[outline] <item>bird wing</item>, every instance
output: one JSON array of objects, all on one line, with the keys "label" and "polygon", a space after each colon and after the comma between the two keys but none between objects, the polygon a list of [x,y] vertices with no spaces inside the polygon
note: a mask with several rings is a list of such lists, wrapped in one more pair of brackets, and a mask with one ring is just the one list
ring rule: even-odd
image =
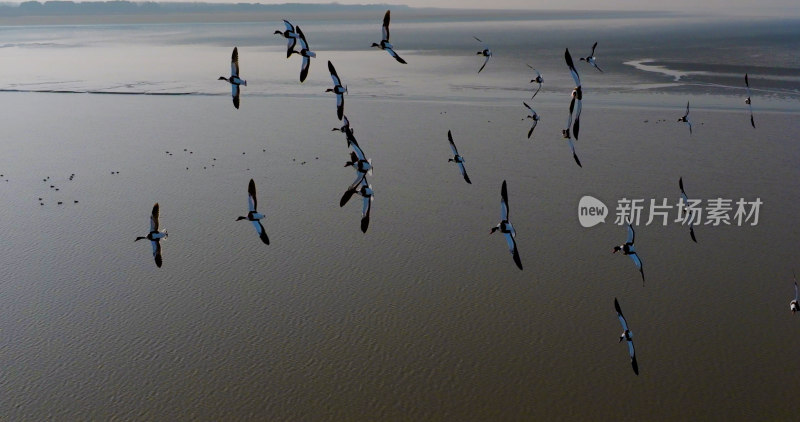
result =
[{"label": "bird wing", "polygon": [[152,248],[153,250],[153,254],[156,265],[160,268],[162,265],[162,261],[161,246],[159,241],[151,241]]},{"label": "bird wing", "polygon": [[567,48],[565,51],[565,60],[576,86],[581,86],[579,75],[576,69],[575,69],[573,61],[569,52]]},{"label": "bird wing", "polygon": [[450,130],[448,130],[448,140],[452,151],[454,155],[454,156],[458,155],[458,151],[455,144]]},{"label": "bird wing", "polygon": [[[337,116],[341,121],[344,117],[343,100],[344,99],[343,94],[336,94],[337,108]],[[349,123],[345,123],[346,126]]]},{"label": "bird wing", "polygon": [[643,267],[642,262],[637,253],[633,253],[629,254],[629,255],[633,261],[639,271],[640,271],[643,282],[644,283],[645,278],[643,272]]},{"label": "bird wing", "polygon": [[365,154],[363,152],[359,145],[355,140],[356,139],[352,139],[351,142],[351,146],[356,154],[359,160],[366,160]]},{"label": "bird wing", "polygon": [[616,313],[617,311],[618,317],[624,331],[628,331],[629,329],[627,323],[619,305],[618,302],[617,298],[615,298],[614,302]]},{"label": "bird wing", "polygon": [[462,162],[458,162],[460,163],[457,163],[461,173],[467,183],[471,184],[471,182],[467,174],[464,164]]},{"label": "bird wing", "polygon": [[690,108],[689,101],[687,101],[687,103],[686,112],[684,117],[688,117],[688,116],[690,112]]},{"label": "bird wing", "polygon": [[593,45],[591,55],[590,53],[590,57],[594,57],[595,53],[595,50],[597,46],[597,42],[596,41]]},{"label": "bird wing", "polygon": [[265,230],[265,229],[262,224],[259,220],[254,220],[256,221],[251,221],[263,243],[269,245],[269,239]]},{"label": "bird wing", "polygon": [[294,36],[293,37],[289,37],[287,40],[287,58],[291,57],[291,55],[297,43],[297,38],[298,37]]},{"label": "bird wing", "polygon": [[509,212],[507,192],[507,185],[504,179],[501,189],[501,220],[508,220],[509,216]]},{"label": "bird wing", "polygon": [[472,37],[477,40],[479,42],[483,44],[483,41],[478,38],[475,36]]},{"label": "bird wing", "polygon": [[530,111],[532,115],[536,115],[536,113],[527,103],[523,101],[523,105]]},{"label": "bird wing", "polygon": [[635,355],[633,341],[629,339],[628,344],[629,348],[629,352],[631,356],[631,362],[633,370],[637,376],[639,374],[638,365]]},{"label": "bird wing", "polygon": [[535,120],[534,119],[531,127],[527,135],[527,137],[529,140],[531,136],[539,121]]},{"label": "bird wing", "polygon": [[283,21],[286,29],[286,31],[288,31],[291,33],[295,33],[295,35],[296,35],[294,26],[288,21],[284,19]]},{"label": "bird wing", "polygon": [[389,23],[390,25],[390,10],[387,10],[384,16],[382,27],[382,40],[388,42],[390,38]]},{"label": "bird wing", "polygon": [[298,24],[298,26],[296,26],[296,31],[299,37],[300,45],[301,43],[301,48],[306,50],[310,50],[306,39],[301,29]]},{"label": "bird wing", "polygon": [[480,73],[484,68],[488,62],[491,56],[491,54],[490,54],[488,55],[487,55],[485,60],[483,64],[479,70],[478,73]]},{"label": "bird wing", "polygon": [[335,87],[338,86],[342,86],[341,81],[336,71],[336,70],[332,64],[331,61],[328,61],[328,68],[332,78]]},{"label": "bird wing", "polygon": [[236,109],[240,108],[239,107],[240,101],[240,86],[237,84],[231,84],[231,90],[233,103]]},{"label": "bird wing", "polygon": [[393,49],[393,48],[387,46],[385,49],[389,54],[399,62],[403,64],[407,64],[407,62],[396,53]]},{"label": "bird wing", "polygon": [[798,285],[796,281],[795,281],[794,285],[795,293],[795,301],[796,301],[800,300],[800,297],[798,295]]},{"label": "bird wing", "polygon": [[306,56],[303,56],[302,61],[300,76],[300,83],[304,82],[307,77],[309,71],[310,63],[310,57]]},{"label": "bird wing", "polygon": [[514,237],[509,233],[504,233],[509,247],[510,252],[512,253],[513,259],[518,268],[521,270],[523,269],[521,261]]},{"label": "bird wing", "polygon": [[628,232],[627,237],[626,244],[634,244],[635,234],[635,232],[630,223],[627,224],[628,228]]},{"label": "bird wing", "polygon": [[257,202],[256,189],[255,184],[253,179],[251,179],[248,186],[248,201],[249,211],[257,212]]},{"label": "bird wing", "polygon": [[231,75],[234,76],[238,77],[239,75],[238,53],[238,48],[234,47],[232,54],[231,65]]},{"label": "bird wing", "polygon": [[159,204],[155,203],[152,210],[150,220],[150,230],[151,232],[158,231],[159,227]]},{"label": "bird wing", "polygon": [[750,95],[749,84],[749,80],[747,72],[745,75],[745,81],[748,92],[748,96]]},{"label": "bird wing", "polygon": [[531,100],[537,95],[541,88],[542,84],[541,83],[537,84],[539,85],[537,89],[534,93],[531,98]]},{"label": "bird wing", "polygon": [[367,230],[368,229],[371,210],[371,206],[373,199],[373,194],[363,198],[363,203],[361,225],[361,229],[364,234]]},{"label": "bird wing", "polygon": [[572,150],[573,157],[577,165],[582,168],[582,165],[576,153],[575,149],[574,144],[571,139],[568,139],[568,142],[570,146],[571,152]]},{"label": "bird wing", "polygon": [[582,108],[582,104],[581,100],[577,100],[577,109],[575,115],[573,126],[572,131],[573,129],[573,136],[577,141],[579,137],[580,123],[580,116]]}]

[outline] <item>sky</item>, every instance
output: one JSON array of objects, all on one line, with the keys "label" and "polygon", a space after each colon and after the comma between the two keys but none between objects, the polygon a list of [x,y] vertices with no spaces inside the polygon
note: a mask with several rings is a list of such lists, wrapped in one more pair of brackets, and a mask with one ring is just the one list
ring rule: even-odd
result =
[{"label": "sky", "polygon": [[[640,0],[519,0],[353,0],[192,0],[154,0],[165,2],[250,3],[272,4],[293,3],[325,3],[358,4],[402,4],[415,7],[494,9],[522,9],[579,10],[621,10],[678,11],[690,13],[716,13],[726,15],[769,15],[800,16],[800,8],[797,0]],[[15,0],[5,0],[2,2],[19,3]],[[37,0],[43,2],[47,0]]]}]

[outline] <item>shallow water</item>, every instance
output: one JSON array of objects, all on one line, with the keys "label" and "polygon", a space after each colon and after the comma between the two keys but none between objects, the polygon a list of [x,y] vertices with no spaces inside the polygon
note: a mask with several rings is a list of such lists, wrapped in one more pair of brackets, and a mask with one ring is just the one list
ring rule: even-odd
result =
[{"label": "shallow water", "polygon": [[[561,420],[790,419],[798,393],[797,320],[787,311],[799,233],[796,226],[799,148],[791,137],[797,125],[796,105],[789,100],[772,102],[775,112],[756,108],[757,130],[751,128],[740,98],[704,94],[692,97],[695,132],[691,138],[679,118],[686,95],[585,94],[581,139],[575,144],[584,168],[576,167],[559,132],[566,116],[566,91],[536,97],[534,105],[542,119],[531,140],[526,140],[525,87],[498,96],[492,88],[422,92],[429,82],[400,72],[383,52],[348,52],[358,64],[335,55],[339,75],[364,74],[373,63],[383,76],[367,88],[351,81],[345,107],[361,146],[373,161],[376,198],[369,232],[359,232],[360,203],[338,208],[338,200],[352,178],[344,136],[335,131],[334,99],[321,93],[329,84],[321,56],[309,81],[299,87],[288,84],[297,61],[271,60],[266,47],[252,54],[254,77],[243,93],[241,110],[234,110],[221,82],[218,95],[158,96],[3,92],[0,98],[13,112],[0,115],[3,139],[0,221],[0,318],[1,414],[12,420],[77,419],[242,420]],[[635,242],[645,264],[646,288],[629,259],[609,253],[626,235],[612,220],[588,230],[577,224],[577,203],[583,195],[594,195],[613,209],[621,197],[678,201],[680,176],[690,197],[763,200],[758,226],[696,227],[697,245],[680,225],[639,225]],[[511,213],[525,270],[515,269],[502,238],[487,233],[498,220],[501,181],[508,180]],[[161,203],[161,224],[171,233],[164,243],[164,267],[156,269],[148,245],[132,240],[146,231],[152,203]],[[247,181],[254,178],[271,245],[262,245],[249,223],[233,221],[246,211]],[[635,335],[641,376],[633,375],[612,304],[617,296]],[[213,69],[183,68],[173,76],[181,85],[217,89],[212,78],[228,69],[224,62]],[[162,51],[200,57],[200,62],[229,58],[229,46],[193,48],[165,44]],[[466,185],[448,158],[447,130],[451,130],[474,184]],[[285,90],[311,94],[272,96],[268,62],[286,77]],[[449,68],[449,61],[419,55],[420,68]],[[135,80],[133,67],[129,75],[109,72],[99,87],[115,78]],[[452,78],[482,85],[482,75],[457,74]],[[43,62],[58,57],[48,54],[24,53]],[[145,80],[160,80],[144,65]],[[75,78],[83,89],[95,80]],[[131,58],[144,53],[130,45]]]}]

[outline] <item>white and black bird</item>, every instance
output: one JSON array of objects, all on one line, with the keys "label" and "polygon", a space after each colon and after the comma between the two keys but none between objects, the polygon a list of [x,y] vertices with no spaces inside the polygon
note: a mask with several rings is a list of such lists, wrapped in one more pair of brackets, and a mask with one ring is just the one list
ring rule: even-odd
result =
[{"label": "white and black bird", "polygon": [[685,192],[684,187],[682,180],[682,176],[679,179],[679,186],[681,191],[681,195],[684,205],[683,213],[686,214],[688,211],[688,216],[685,218],[689,221],[690,235],[692,240],[696,243],[697,242],[693,228],[695,216],[695,211],[691,210],[687,211],[686,209],[689,205],[689,201],[688,197]]},{"label": "white and black bird", "polygon": [[486,58],[483,64],[478,71],[479,74],[484,68],[488,62],[493,53],[492,52],[490,48],[490,47],[477,37],[473,36],[473,38],[483,45],[483,49],[482,50],[477,52],[476,55],[480,55]]},{"label": "white and black bird", "polygon": [[[346,115],[343,114],[342,121],[342,126],[338,127],[332,128],[332,131],[339,131],[346,134],[348,130],[351,132],[354,130],[351,128],[349,120]],[[348,148],[350,143],[348,140]]]},{"label": "white and black bird", "polygon": [[533,70],[536,74],[536,76],[534,79],[530,80],[530,83],[538,83],[538,87],[531,97],[531,101],[537,95],[542,86],[543,80],[543,78],[540,72],[529,64],[526,65]]},{"label": "white and black bird", "polygon": [[448,130],[448,138],[451,150],[454,155],[453,158],[448,159],[448,162],[454,162],[458,165],[460,172],[464,179],[469,185],[471,182],[465,168],[464,164],[465,160],[463,156],[460,155],[457,149],[455,144],[450,130]]},{"label": "white and black bird", "polygon": [[595,42],[592,48],[592,51],[590,55],[584,58],[582,57],[579,59],[586,62],[595,68],[602,73],[604,71],[597,66],[596,61],[596,57],[594,56],[596,47],[597,47],[597,42]]},{"label": "white and black bird", "polygon": [[349,129],[346,133],[350,147],[352,148],[350,161],[345,162],[344,167],[352,166],[356,172],[356,178],[349,189],[354,189],[358,187],[362,179],[366,177],[367,174],[372,175],[372,166],[371,159],[367,159],[363,151]]},{"label": "white and black bird", "polygon": [[295,29],[297,33],[300,44],[301,50],[299,51],[293,49],[289,55],[293,54],[297,54],[302,57],[302,61],[300,75],[300,83],[304,82],[307,77],[309,71],[310,63],[310,59],[316,57],[316,53],[311,51],[309,47],[308,43],[301,29],[298,24]]},{"label": "white and black bird", "polygon": [[247,81],[240,78],[239,75],[238,48],[234,47],[231,60],[231,73],[230,77],[220,76],[217,80],[224,80],[230,83],[232,91],[232,95],[234,107],[238,110],[240,102],[240,85],[247,86]]},{"label": "white and black bird", "polygon": [[521,271],[523,268],[515,239],[516,233],[514,228],[509,220],[509,211],[507,189],[506,181],[504,179],[501,189],[501,221],[496,226],[491,229],[490,234],[492,234],[496,231],[499,231],[504,234],[511,254],[512,254],[514,263]]},{"label": "white and black bird", "polygon": [[331,77],[333,81],[334,87],[326,89],[326,92],[331,92],[336,95],[337,105],[337,117],[342,121],[344,114],[344,95],[347,91],[347,87],[342,84],[340,79],[334,67],[330,61],[328,61],[328,67]]},{"label": "white and black bird", "polygon": [[794,287],[795,295],[794,299],[790,302],[790,311],[791,311],[793,315],[798,311],[800,311],[800,301],[799,303],[800,298],[798,295],[798,286],[796,276],[794,276]]},{"label": "white and black bird", "polygon": [[284,19],[285,31],[276,30],[273,34],[277,34],[287,39],[287,58],[290,57],[296,45],[298,37],[298,34],[295,30],[294,26],[288,21]]},{"label": "white and black bird", "polygon": [[747,93],[747,97],[745,101],[749,108],[750,114],[750,121],[753,128],[755,128],[755,126],[752,107],[751,100],[751,93],[749,83],[748,75],[746,72],[745,76],[745,80]]},{"label": "white and black bird", "polygon": [[247,216],[239,216],[235,221],[246,220],[251,222],[255,228],[262,242],[269,245],[269,239],[265,229],[260,220],[266,217],[265,215],[257,211],[257,202],[256,187],[253,179],[250,179],[248,187],[248,201],[249,211]]},{"label": "white and black bird", "polygon": [[540,117],[532,107],[525,102],[523,100],[523,105],[528,109],[529,113],[529,115],[525,117],[528,118],[532,120],[532,125],[527,135],[527,138],[530,139],[534,130],[536,127],[540,118]]},{"label": "white and black bird", "polygon": [[162,253],[160,240],[168,236],[167,230],[159,231],[159,204],[155,203],[152,209],[150,220],[150,231],[145,237],[136,237],[135,241],[146,239],[151,241],[152,249],[152,253],[154,257],[156,265],[160,268],[162,265]]},{"label": "white and black bird", "polygon": [[685,115],[677,120],[679,122],[683,122],[687,124],[690,132],[690,136],[692,133],[692,123],[690,119],[689,118],[690,108],[689,101],[687,101],[687,103]]},{"label": "white and black bird", "polygon": [[394,47],[390,42],[390,33],[389,29],[390,19],[390,10],[387,10],[384,16],[382,27],[382,40],[378,43],[372,43],[371,47],[376,47],[388,52],[389,54],[399,62],[406,65],[406,61],[402,58],[395,52]]},{"label": "white and black bird", "polygon": [[568,49],[565,49],[565,60],[572,77],[575,83],[575,87],[572,92],[569,108],[569,114],[566,126],[564,130],[562,130],[562,136],[565,138],[570,139],[570,127],[572,130],[572,135],[576,141],[578,140],[580,125],[580,118],[582,107],[582,90],[580,78],[572,59]]},{"label": "white and black bird", "polygon": [[625,255],[630,256],[637,268],[640,272],[644,286],[645,281],[645,277],[643,271],[643,267],[642,262],[635,249],[634,240],[635,242],[635,232],[630,223],[627,223],[628,235],[625,243],[619,246],[615,246],[612,253],[620,251]]},{"label": "white and black bird", "polygon": [[639,373],[638,368],[638,364],[636,359],[634,346],[633,341],[633,334],[630,330],[628,326],[627,322],[622,312],[618,302],[617,298],[615,298],[614,303],[618,318],[621,324],[624,332],[620,335],[619,342],[622,342],[623,340],[627,341],[632,367],[635,374],[638,375]]},{"label": "white and black bird", "polygon": [[340,207],[344,206],[354,194],[358,193],[362,198],[363,202],[362,207],[362,217],[360,226],[362,233],[366,233],[369,226],[371,207],[374,197],[374,192],[371,184],[368,183],[366,177],[362,177],[355,185],[351,185],[341,198],[340,203]]}]

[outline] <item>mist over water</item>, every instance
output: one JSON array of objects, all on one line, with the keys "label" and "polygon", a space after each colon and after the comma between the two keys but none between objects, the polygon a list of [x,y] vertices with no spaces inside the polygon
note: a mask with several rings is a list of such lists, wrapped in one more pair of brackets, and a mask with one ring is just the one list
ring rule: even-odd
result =
[{"label": "mist over water", "polygon": [[[2,140],[0,193],[0,292],[0,415],[11,420],[565,420],[791,419],[798,394],[798,320],[788,312],[799,231],[795,222],[798,211],[797,80],[798,26],[777,20],[749,23],[734,52],[726,39],[742,22],[668,16],[454,21],[417,13],[411,22],[393,12],[392,41],[409,64],[404,66],[368,45],[380,37],[380,18],[344,22],[297,19],[317,55],[306,83],[298,84],[299,59],[287,60],[279,23],[0,27],[5,68],[0,83]],[[697,245],[680,224],[638,225],[636,245],[645,265],[646,288],[630,259],[610,251],[626,237],[625,227],[613,224],[618,199],[679,200],[679,176],[691,198],[761,199],[759,225],[696,226]],[[344,106],[358,140],[376,169],[370,179],[376,194],[369,232],[359,232],[360,202],[337,206],[354,173],[343,166],[349,155],[336,115],[326,61],[331,59],[349,90]],[[577,167],[561,134],[572,84],[562,57],[566,46],[577,60],[595,41],[602,74],[579,62],[584,91],[581,137],[575,146],[584,168]],[[500,184],[507,179],[511,214],[525,271],[515,268],[503,237],[487,234],[500,218]],[[159,201],[164,229],[164,267],[156,269],[149,245],[132,240],[147,233],[150,208]],[[271,245],[262,245],[251,224],[234,220],[247,211],[247,182],[254,178]],[[640,376],[633,375],[612,303],[617,296],[635,335]],[[243,79],[241,110],[232,108],[229,86],[215,78],[228,74],[232,46],[238,46]],[[613,214],[593,228],[578,223],[578,201],[587,194],[604,202]],[[447,130],[451,131],[473,183],[468,186],[448,158]],[[750,127],[741,78],[750,71],[757,130]],[[473,34],[488,42],[496,54],[482,73]],[[650,59],[652,64],[688,74],[678,79],[624,63]],[[542,117],[530,141],[522,100],[530,103]],[[524,64],[538,67],[546,81],[532,103],[532,73]],[[694,135],[678,121],[688,99],[693,103]]]}]

